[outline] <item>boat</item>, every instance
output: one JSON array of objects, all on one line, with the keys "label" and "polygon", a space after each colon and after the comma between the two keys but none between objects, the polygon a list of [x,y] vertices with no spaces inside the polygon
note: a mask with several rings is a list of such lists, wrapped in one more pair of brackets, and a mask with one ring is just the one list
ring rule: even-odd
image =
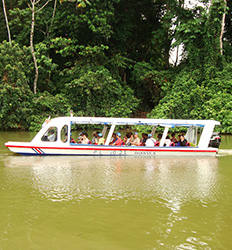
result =
[{"label": "boat", "polygon": [[[38,156],[55,155],[91,156],[215,156],[218,152],[218,147],[212,147],[210,142],[216,125],[220,125],[220,122],[213,120],[191,120],[169,119],[128,118],[93,117],[80,117],[69,116],[53,118],[47,122],[30,142],[16,142],[10,141],[5,143],[6,147],[13,152],[22,155],[34,155]],[[160,139],[159,146],[118,146],[112,146],[110,143],[112,136],[115,131],[116,126],[120,126],[120,130],[124,126],[127,128],[133,126],[143,126],[151,129],[151,134],[153,137],[158,127],[162,127],[162,138]],[[106,139],[104,145],[73,143],[72,138],[73,129],[89,125],[97,125],[102,127],[102,136]],[[184,136],[190,145],[189,147],[181,146],[165,146],[165,140],[168,134],[170,128],[176,128],[178,126],[180,130],[186,128],[187,132]],[[48,136],[53,137],[53,141],[48,140]]]}]

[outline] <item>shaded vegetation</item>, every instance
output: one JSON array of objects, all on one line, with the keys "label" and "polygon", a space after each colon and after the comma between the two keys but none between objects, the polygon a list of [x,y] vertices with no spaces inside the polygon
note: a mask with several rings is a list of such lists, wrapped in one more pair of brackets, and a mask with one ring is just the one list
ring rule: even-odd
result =
[{"label": "shaded vegetation", "polygon": [[[190,9],[186,5],[184,0],[129,1],[121,0],[82,0],[70,1],[66,0],[52,1],[41,0],[35,10],[33,42],[39,75],[35,93],[34,88],[35,69],[30,44],[30,39],[32,19],[32,12],[28,5],[31,1],[25,0],[11,0],[6,3],[7,14],[11,33],[12,43],[7,42],[8,37],[4,14],[0,13],[0,129],[23,129],[38,130],[46,117],[53,116],[69,115],[69,111],[73,109],[74,115],[85,116],[135,117],[142,113],[149,117],[162,118],[191,119],[214,119],[220,121],[222,125],[219,129],[225,133],[232,133],[232,99],[231,95],[232,87],[232,34],[231,30],[232,12],[232,3],[228,1],[225,7],[225,0],[204,0],[202,7],[196,6]],[[173,48],[182,48],[181,60],[178,64],[174,57],[170,64],[170,54]],[[227,14],[223,24],[223,13]],[[224,27],[223,40],[220,36]],[[223,49],[219,48],[222,40]]]}]

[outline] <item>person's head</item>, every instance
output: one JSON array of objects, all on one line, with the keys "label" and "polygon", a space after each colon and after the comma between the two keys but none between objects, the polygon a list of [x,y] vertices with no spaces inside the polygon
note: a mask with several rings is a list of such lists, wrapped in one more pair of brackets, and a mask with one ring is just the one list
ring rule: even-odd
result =
[{"label": "person's head", "polygon": [[162,138],[162,134],[158,134],[157,137],[159,140]]},{"label": "person's head", "polygon": [[134,138],[138,138],[138,132],[135,132],[134,134]]},{"label": "person's head", "polygon": [[81,132],[80,132],[79,136],[83,136],[85,132],[86,133],[87,132],[83,131]]},{"label": "person's head", "polygon": [[167,134],[166,139],[170,139],[170,138]]},{"label": "person's head", "polygon": [[54,134],[54,129],[51,129],[50,132],[52,134]]},{"label": "person's head", "polygon": [[100,138],[103,136],[102,133],[98,133],[97,136]]},{"label": "person's head", "polygon": [[172,132],[171,135],[174,139],[175,136],[175,132]]},{"label": "person's head", "polygon": [[152,134],[148,134],[148,138],[152,138]]},{"label": "person's head", "polygon": [[96,137],[97,136],[97,132],[95,131],[92,133],[93,137]]},{"label": "person's head", "polygon": [[82,136],[85,138],[89,137],[87,136],[89,135],[85,132],[84,131]]},{"label": "person's head", "polygon": [[181,133],[180,137],[180,141],[184,141],[184,139],[185,139],[183,135]]},{"label": "person's head", "polygon": [[116,133],[113,133],[112,136],[114,138],[116,138]]},{"label": "person's head", "polygon": [[121,133],[117,132],[116,135],[117,138],[120,138],[121,137]]}]

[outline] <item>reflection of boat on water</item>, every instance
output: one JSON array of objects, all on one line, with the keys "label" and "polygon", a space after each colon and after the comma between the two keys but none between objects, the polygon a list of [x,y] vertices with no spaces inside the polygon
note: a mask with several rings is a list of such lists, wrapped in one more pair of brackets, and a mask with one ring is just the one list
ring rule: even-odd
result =
[{"label": "reflection of boat on water", "polygon": [[[193,198],[200,199],[204,198],[211,199],[215,194],[215,190],[218,186],[218,158],[210,157],[163,158],[149,158],[93,157],[61,157],[57,162],[57,157],[53,156],[45,157],[21,157],[14,156],[6,158],[5,167],[23,169],[23,166],[27,168],[27,173],[32,182],[33,187],[47,198],[53,201],[60,201],[67,200],[80,201],[86,199],[100,198],[104,200],[137,199],[141,200],[146,199],[157,201],[157,197],[167,201],[177,202],[179,203]],[[24,176],[26,171],[23,171]]]},{"label": "reflection of boat on water", "polygon": [[[215,125],[220,125],[219,122],[211,120],[182,120],[160,119],[119,118],[80,117],[59,117],[51,120],[46,126],[41,129],[31,142],[8,142],[4,144],[13,152],[24,155],[82,155],[87,156],[89,155],[100,156],[156,156],[168,155],[175,156],[182,155],[206,156],[210,155],[213,156],[218,152],[218,148],[209,147],[210,139],[214,129]],[[142,146],[113,146],[109,145],[113,133],[117,125],[122,126],[148,126],[152,127],[151,135],[153,136],[158,126],[163,128],[163,133],[161,138],[157,147],[153,146],[148,147]],[[84,144],[72,143],[71,136],[72,127],[76,125],[103,125],[102,135],[106,138],[105,145],[100,145]],[[191,146],[189,147],[175,147],[165,146],[165,142],[169,129],[175,127],[187,127],[187,131],[186,138]],[[203,129],[199,140],[197,143],[197,135],[199,127]]]}]

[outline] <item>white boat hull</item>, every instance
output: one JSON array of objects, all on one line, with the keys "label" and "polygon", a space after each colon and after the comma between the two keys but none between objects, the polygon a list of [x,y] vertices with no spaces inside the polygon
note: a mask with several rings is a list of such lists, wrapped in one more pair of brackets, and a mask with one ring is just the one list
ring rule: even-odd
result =
[{"label": "white boat hull", "polygon": [[91,156],[174,156],[215,156],[219,149],[213,148],[205,148],[205,149],[194,147],[154,147],[132,146],[111,146],[89,145],[81,145],[59,146],[51,145],[51,146],[40,144],[42,145],[34,145],[31,143],[27,143],[9,142],[5,144],[12,152],[23,155],[35,155],[39,156],[52,155],[60,155]]}]

